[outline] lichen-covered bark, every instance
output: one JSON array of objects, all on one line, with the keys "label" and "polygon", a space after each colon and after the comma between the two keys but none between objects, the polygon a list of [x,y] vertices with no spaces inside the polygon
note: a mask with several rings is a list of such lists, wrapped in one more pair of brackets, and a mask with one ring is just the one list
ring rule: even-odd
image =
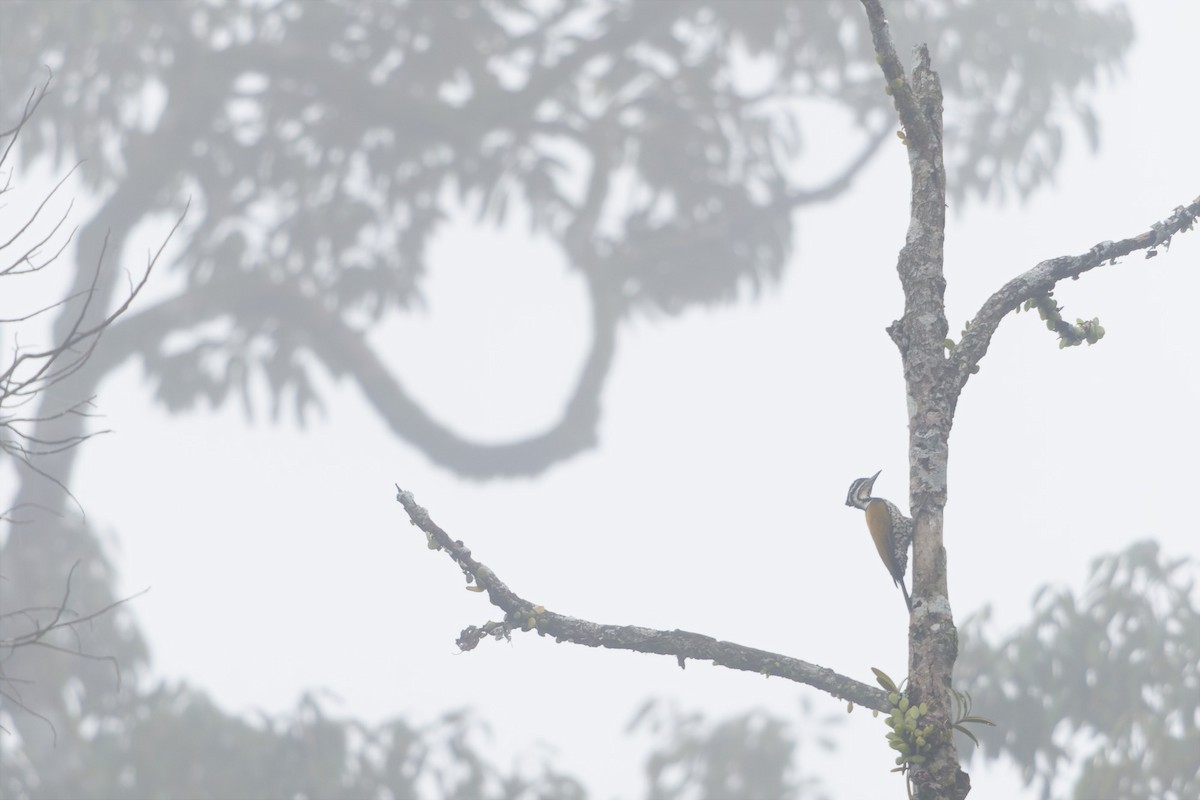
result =
[{"label": "lichen-covered bark", "polygon": [[524,631],[579,645],[674,656],[682,669],[688,660],[705,661],[728,668],[783,678],[812,686],[850,703],[883,712],[891,710],[886,693],[876,688],[839,674],[828,668],[796,658],[720,640],[703,634],[680,630],[658,630],[640,626],[603,624],[555,613],[518,595],[488,567],[476,559],[462,541],[453,539],[431,519],[426,509],[416,503],[412,494],[398,488],[397,501],[403,505],[412,523],[425,533],[429,548],[446,552],[467,578],[469,584],[486,593],[490,602],[504,613],[504,619],[470,626],[461,632],[456,644],[464,651],[473,650],[485,637],[506,638],[516,631]]},{"label": "lichen-covered bark", "polygon": [[1174,235],[1192,230],[1200,213],[1200,195],[1185,206],[1178,206],[1167,217],[1151,225],[1149,229],[1117,241],[1108,240],[1095,245],[1086,252],[1075,256],[1062,256],[1045,260],[1009,281],[989,298],[968,325],[962,339],[955,348],[950,360],[955,392],[960,391],[987,351],[992,336],[1002,319],[1028,301],[1043,297],[1065,278],[1076,278],[1092,269],[1115,266],[1119,259],[1139,250],[1147,250],[1146,259],[1156,255],[1158,246],[1168,247]]},{"label": "lichen-covered bark", "polygon": [[925,46],[916,47],[911,79],[898,59],[879,0],[861,0],[869,20],[878,60],[902,125],[911,172],[911,217],[897,267],[906,300],[903,316],[888,329],[903,361],[909,420],[910,499],[914,522],[913,611],[910,627],[910,659],[907,692],[912,703],[928,705],[926,721],[945,734],[937,737],[927,761],[913,765],[910,774],[918,799],[963,798],[970,792],[970,778],[959,767],[951,731],[952,717],[950,680],[959,645],[947,591],[947,555],[943,543],[943,517],[948,485],[948,440],[959,395],[983,356],[1001,319],[1027,301],[1048,302],[1049,292],[1060,282],[1144,248],[1151,257],[1176,234],[1193,228],[1200,209],[1200,197],[1139,235],[1116,242],[1102,242],[1081,255],[1049,259],[1010,281],[989,298],[967,328],[962,341],[948,351],[943,256],[946,188],[942,146],[942,92]]},{"label": "lichen-covered bark", "polygon": [[945,173],[942,150],[942,92],[925,46],[917,47],[910,80],[895,54],[883,12],[877,0],[862,0],[870,21],[876,51],[903,127],[911,174],[911,207],[909,228],[896,265],[906,301],[903,316],[888,329],[901,354],[906,385],[909,425],[910,498],[914,527],[913,588],[914,610],[910,627],[910,659],[907,691],[913,703],[928,705],[926,721],[945,734],[936,738],[926,762],[912,766],[911,776],[918,798],[964,798],[970,789],[969,777],[959,767],[951,730],[950,678],[957,653],[957,635],[947,591],[946,552],[943,545],[943,516],[947,493],[948,441],[958,390],[951,380],[945,345],[948,328],[944,310]]}]

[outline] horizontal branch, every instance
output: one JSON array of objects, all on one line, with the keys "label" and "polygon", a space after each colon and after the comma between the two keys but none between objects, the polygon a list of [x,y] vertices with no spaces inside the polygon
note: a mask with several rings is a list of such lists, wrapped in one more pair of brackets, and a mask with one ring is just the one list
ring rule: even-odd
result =
[{"label": "horizontal branch", "polygon": [[486,592],[491,602],[505,613],[503,621],[465,628],[456,643],[463,651],[472,650],[485,636],[508,638],[513,630],[535,631],[542,636],[552,636],[557,642],[674,656],[682,668],[687,659],[709,661],[719,666],[783,678],[808,685],[863,707],[890,713],[891,708],[883,691],[837,673],[833,670],[790,657],[715,639],[709,636],[681,630],[666,631],[636,626],[602,624],[554,613],[517,595],[490,568],[476,560],[461,540],[454,540],[432,520],[426,510],[415,502],[412,494],[398,488],[397,500],[404,506],[412,523],[425,533],[429,548],[447,552],[477,591]]},{"label": "horizontal branch", "polygon": [[986,353],[993,335],[1002,319],[1025,302],[1045,297],[1060,281],[1078,276],[1099,266],[1116,264],[1116,259],[1140,250],[1147,250],[1147,259],[1157,254],[1157,246],[1168,246],[1174,234],[1191,230],[1200,212],[1200,195],[1188,207],[1179,206],[1166,219],[1152,225],[1149,230],[1117,242],[1107,241],[1099,243],[1083,254],[1046,260],[1008,282],[988,299],[968,325],[961,342],[955,347],[949,361],[952,379],[956,382],[956,391],[960,391],[979,362]]}]

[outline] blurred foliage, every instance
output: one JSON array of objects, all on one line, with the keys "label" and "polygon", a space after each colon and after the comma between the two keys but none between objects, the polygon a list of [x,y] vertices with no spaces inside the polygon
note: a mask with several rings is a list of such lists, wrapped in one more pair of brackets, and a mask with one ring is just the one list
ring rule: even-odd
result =
[{"label": "blurred foliage", "polygon": [[578,800],[586,796],[578,782],[543,763],[534,770],[501,770],[481,756],[477,740],[486,735],[486,728],[468,713],[456,712],[419,729],[397,719],[377,726],[331,717],[317,696],[305,696],[292,714],[274,717],[261,713],[253,723],[219,710],[203,693],[184,687],[162,687],[124,702],[105,717],[85,716],[82,729],[88,732],[86,746],[78,748],[51,773],[34,773],[9,744],[3,753],[7,766],[0,781],[0,794],[8,798],[100,798],[138,800],[149,797],[210,798],[311,798],[323,800],[382,798],[442,798],[446,800]]},{"label": "blurred foliage", "polygon": [[[187,687],[162,687],[126,700],[105,716],[87,715],[81,722],[87,740],[51,774],[36,774],[11,740],[0,739],[0,754],[7,767],[0,776],[0,795],[13,800],[56,800],[63,797],[137,800],[148,797],[213,798],[281,798],[413,800],[583,800],[588,794],[578,780],[555,769],[544,756],[530,767],[526,758],[504,771],[483,755],[491,736],[485,724],[467,712],[452,712],[421,728],[396,719],[374,726],[331,716],[318,696],[302,697],[294,713],[276,717],[264,714],[249,722],[220,710],[203,693]],[[817,780],[797,778],[795,758],[799,745],[796,723],[756,711],[713,723],[651,701],[638,714],[629,730],[650,733],[652,749],[646,761],[647,800],[717,800],[826,798]],[[817,740],[827,750],[834,746],[828,734]],[[841,715],[831,715],[821,726],[837,725]],[[807,704],[802,716],[812,717]]]},{"label": "blurred foliage", "polygon": [[[503,1],[258,3],[28,2],[8,0],[0,10],[7,35],[0,94],[7,114],[51,68],[57,87],[22,147],[22,157],[87,157],[83,172],[93,190],[118,202],[123,227],[197,199],[191,245],[178,261],[194,291],[191,303],[140,339],[141,352],[163,402],[174,410],[242,394],[250,375],[262,375],[273,394],[290,392],[300,414],[317,400],[302,353],[313,323],[263,300],[261,288],[287,286],[349,325],[364,326],[420,303],[428,243],[462,204],[477,209],[481,220],[502,225],[519,205],[535,234],[553,239],[572,268],[584,274],[594,301],[615,304],[615,313],[675,314],[696,305],[728,302],[780,279],[793,242],[793,210],[842,193],[866,161],[846,152],[846,131],[827,131],[832,118],[853,121],[866,156],[888,140],[896,122],[883,92],[862,10],[842,0],[743,3],[730,0],[612,0],[597,3]],[[890,4],[892,31],[903,46],[927,39],[946,87],[947,163],[954,197],[1024,196],[1053,176],[1068,124],[1076,121],[1094,147],[1099,134],[1088,96],[1100,76],[1118,69],[1134,35],[1123,5],[1095,9],[1083,2],[919,1]],[[232,322],[218,337],[168,342],[167,334],[216,319]],[[820,185],[808,173],[835,177]],[[218,304],[234,296],[258,301]]]},{"label": "blurred foliage", "polygon": [[1187,800],[1200,796],[1200,623],[1194,590],[1197,574],[1195,561],[1166,558],[1154,541],[1143,541],[1118,554],[1095,559],[1082,596],[1045,587],[1035,595],[1032,620],[998,642],[987,635],[988,608],[960,625],[961,650],[955,684],[971,692],[976,710],[997,722],[997,727],[977,732],[982,743],[981,756],[990,760],[1006,757],[1019,767],[1026,783],[1038,783],[1043,798],[1064,795],[1055,786],[1074,784],[1072,798],[1117,798],[1125,800]]},{"label": "blurred foliage", "polygon": [[[963,756],[1011,760],[1044,797],[1191,800],[1200,782],[1200,619],[1195,602],[1196,562],[1168,558],[1149,540],[1094,562],[1083,594],[1043,589],[1035,597],[1032,620],[998,642],[987,636],[987,609],[963,623],[956,686],[971,692],[975,710],[996,721],[997,728],[976,729],[983,748],[962,747]],[[317,697],[305,697],[292,715],[245,721],[216,708],[204,695],[188,688],[162,688],[143,694],[108,695],[101,706],[83,710],[51,771],[34,769],[18,739],[0,735],[0,796],[15,798],[99,797],[341,797],[574,800],[588,795],[578,780],[555,769],[545,756],[531,769],[500,769],[486,758],[487,728],[469,714],[455,713],[422,728],[396,720],[377,726],[331,717]],[[832,751],[842,711],[815,720],[810,704],[785,718],[754,710],[714,722],[653,700],[639,710],[628,730],[648,740],[646,800],[726,800],[745,797],[820,798],[829,796],[819,780],[801,774],[809,734],[818,750]]]},{"label": "blurred foliage", "polygon": [[[744,798],[771,798],[775,800],[821,799],[828,797],[819,778],[800,776],[798,769],[803,741],[801,730],[811,727],[819,731],[815,738],[815,745],[826,752],[835,749],[832,730],[844,720],[844,714],[831,714],[814,721],[810,701],[804,700],[799,717],[787,718],[752,710],[715,722],[707,722],[702,714],[686,712],[653,699],[642,706],[630,724],[629,731],[648,734],[652,749],[646,761],[647,800],[740,800]],[[796,724],[797,719],[803,720],[804,728]]]}]

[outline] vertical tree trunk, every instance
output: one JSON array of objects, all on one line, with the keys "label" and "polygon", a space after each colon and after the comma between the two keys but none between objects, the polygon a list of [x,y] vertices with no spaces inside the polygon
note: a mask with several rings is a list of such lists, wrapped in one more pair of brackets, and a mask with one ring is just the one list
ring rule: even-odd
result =
[{"label": "vertical tree trunk", "polygon": [[949,682],[957,655],[957,634],[948,597],[946,552],[943,545],[943,516],[947,496],[948,444],[958,390],[948,363],[945,344],[948,328],[944,307],[944,244],[946,193],[942,145],[942,91],[925,45],[916,48],[910,81],[898,59],[879,0],[862,0],[868,16],[877,55],[904,129],[901,135],[908,152],[911,177],[911,218],[897,267],[905,298],[904,315],[887,330],[900,351],[905,377],[909,423],[910,505],[914,521],[913,600],[909,639],[910,659],[907,691],[912,705],[926,705],[921,724],[933,725],[935,734],[926,741],[931,747],[924,762],[910,765],[910,775],[919,799],[964,798],[970,790],[969,776],[959,768],[952,732],[953,712]]}]

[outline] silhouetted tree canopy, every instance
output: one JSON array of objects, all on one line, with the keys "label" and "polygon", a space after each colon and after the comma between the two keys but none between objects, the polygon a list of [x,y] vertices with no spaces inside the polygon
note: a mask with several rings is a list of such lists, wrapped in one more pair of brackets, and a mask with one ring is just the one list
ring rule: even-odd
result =
[{"label": "silhouetted tree canopy", "polygon": [[[302,415],[319,400],[310,377],[315,366],[356,381],[396,433],[455,471],[477,476],[537,472],[594,444],[601,393],[621,319],[635,313],[674,314],[697,304],[722,303],[779,280],[794,241],[794,209],[840,194],[894,128],[862,14],[841,2],[369,2],[365,3],[6,3],[7,30],[3,94],[9,104],[49,65],[58,85],[21,156],[87,156],[87,183],[107,200],[100,214],[120,243],[137,222],[194,198],[198,211],[190,245],[176,264],[188,277],[176,296],[142,312],[108,350],[111,362],[138,355],[168,408],[190,408],[201,396],[218,405],[234,393],[249,401],[252,375],[266,377],[277,414],[283,397]],[[516,203],[526,210],[535,235],[551,239],[587,286],[592,308],[593,344],[561,419],[539,434],[500,447],[476,444],[442,425],[413,399],[363,333],[381,318],[420,303],[429,240],[459,203],[478,208],[482,219],[500,223]],[[1119,66],[1133,33],[1120,5],[1099,12],[1082,3],[930,2],[898,3],[892,25],[900,42],[931,36],[946,89],[949,183],[959,198],[1028,193],[1053,174],[1069,121],[1079,122],[1094,146],[1098,134],[1087,96],[1098,76]],[[861,142],[831,147],[828,106],[856,121]],[[835,176],[816,183],[806,173]]]},{"label": "silhouetted tree canopy", "polygon": [[[1034,595],[1032,619],[1001,639],[989,634],[990,607],[965,621],[961,636],[964,644],[956,668],[958,680],[998,726],[981,732],[982,755],[989,760],[1005,756],[1019,766],[1026,783],[1037,783],[1044,799],[1055,795],[1055,781],[1073,781],[1075,798],[1121,797],[1131,800],[1179,800],[1200,795],[1200,624],[1200,615],[1193,596],[1197,574],[1195,561],[1167,556],[1149,539],[1093,561],[1086,590],[1079,594],[1046,585]],[[1080,764],[1079,775],[1062,774]]]}]

